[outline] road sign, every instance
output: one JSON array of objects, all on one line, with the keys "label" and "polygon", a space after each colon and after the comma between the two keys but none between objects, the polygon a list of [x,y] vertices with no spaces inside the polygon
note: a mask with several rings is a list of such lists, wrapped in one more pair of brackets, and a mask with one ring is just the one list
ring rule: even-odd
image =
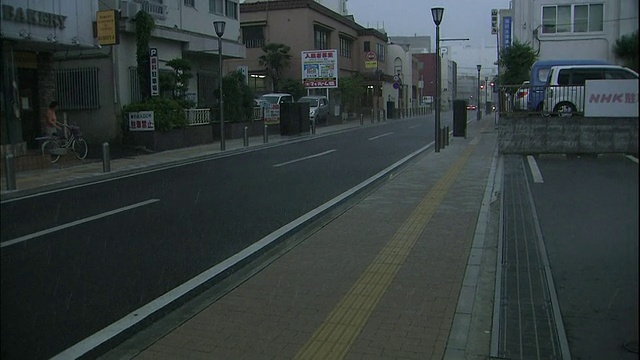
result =
[{"label": "road sign", "polygon": [[395,82],[399,81],[400,78],[399,75],[394,75],[393,79],[395,80],[393,81],[397,81]]},{"label": "road sign", "polygon": [[377,56],[375,52],[373,51],[368,51],[365,56],[366,60],[369,61],[373,61],[377,60]]},{"label": "road sign", "polygon": [[370,69],[376,69],[377,67],[377,61],[366,61],[365,64],[365,68]]}]

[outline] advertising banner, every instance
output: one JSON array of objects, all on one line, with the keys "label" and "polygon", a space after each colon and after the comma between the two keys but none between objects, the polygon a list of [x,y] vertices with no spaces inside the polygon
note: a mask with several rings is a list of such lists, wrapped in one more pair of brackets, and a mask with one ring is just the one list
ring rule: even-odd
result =
[{"label": "advertising banner", "polygon": [[264,123],[268,125],[278,124],[280,120],[280,105],[278,104],[271,104],[271,106],[267,108],[265,108],[264,117]]},{"label": "advertising banner", "polygon": [[301,55],[302,61],[302,75],[303,83],[305,88],[338,88],[338,61],[337,50],[314,50],[312,51],[302,51]]}]

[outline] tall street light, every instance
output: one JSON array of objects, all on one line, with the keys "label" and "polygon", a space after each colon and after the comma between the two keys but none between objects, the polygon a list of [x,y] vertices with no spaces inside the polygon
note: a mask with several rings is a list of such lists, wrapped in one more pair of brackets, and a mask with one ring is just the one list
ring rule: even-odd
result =
[{"label": "tall street light", "polygon": [[226,22],[224,21],[214,21],[213,23],[216,34],[218,38],[218,44],[219,66],[219,90],[220,122],[220,150],[225,151],[224,121],[224,105],[222,85],[223,66],[222,49],[222,40],[221,40],[225,30]]},{"label": "tall street light", "polygon": [[440,42],[440,34],[439,27],[443,18],[444,8],[440,7],[435,7],[430,9],[431,11],[433,20],[436,26],[436,102],[435,125],[435,152],[440,152],[441,145],[440,142],[440,118],[441,98],[440,89],[441,85]]},{"label": "tall street light", "polygon": [[478,77],[477,88],[477,100],[478,104],[476,108],[477,121],[478,120],[480,120],[480,111],[481,113],[480,106],[481,106],[480,101],[480,76],[481,66],[479,63],[477,66]]},{"label": "tall street light", "polygon": [[489,114],[488,97],[488,76],[485,76],[484,88],[485,92],[485,114]]}]

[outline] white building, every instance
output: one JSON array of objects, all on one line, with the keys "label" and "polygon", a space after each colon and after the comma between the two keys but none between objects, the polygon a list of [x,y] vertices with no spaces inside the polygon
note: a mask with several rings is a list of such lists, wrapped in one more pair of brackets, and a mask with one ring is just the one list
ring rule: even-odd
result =
[{"label": "white building", "polygon": [[[597,1],[571,0],[512,0],[512,7],[513,20],[512,29],[512,37],[522,42],[529,42],[533,48],[539,51],[539,59],[596,59],[617,62],[613,50],[616,40],[623,35],[631,33],[638,29],[638,0],[601,0]],[[501,39],[503,32],[503,16],[500,23]]]},{"label": "white building", "polygon": [[[62,107],[73,121],[80,125],[86,137],[93,142],[117,138],[121,133],[121,106],[140,100],[140,86],[136,72],[136,41],[134,16],[142,8],[155,18],[155,28],[152,32],[149,47],[157,49],[160,72],[173,70],[165,63],[179,57],[191,62],[193,78],[189,81],[187,95],[201,107],[209,107],[217,102],[214,93],[219,76],[218,39],[213,26],[213,21],[224,21],[226,25],[222,40],[222,58],[244,58],[246,48],[240,43],[239,0],[99,0],[100,10],[114,9],[121,12],[119,30],[120,43],[116,45],[104,46],[98,50],[56,52],[55,57],[57,71],[73,71],[80,68],[96,69],[97,78],[82,78],[77,88],[99,94],[99,104],[77,104],[72,108]],[[59,93],[58,98],[63,106],[71,93]]]}]

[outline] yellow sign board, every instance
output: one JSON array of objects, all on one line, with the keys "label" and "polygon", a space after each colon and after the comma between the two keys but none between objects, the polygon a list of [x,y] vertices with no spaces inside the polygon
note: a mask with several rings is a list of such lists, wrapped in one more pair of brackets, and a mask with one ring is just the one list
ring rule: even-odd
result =
[{"label": "yellow sign board", "polygon": [[365,68],[370,69],[374,68],[373,69],[377,68],[377,61],[365,61]]},{"label": "yellow sign board", "polygon": [[102,11],[97,11],[97,34],[98,40],[100,45],[113,45],[118,43],[118,30],[117,25],[116,10],[106,10]]}]

